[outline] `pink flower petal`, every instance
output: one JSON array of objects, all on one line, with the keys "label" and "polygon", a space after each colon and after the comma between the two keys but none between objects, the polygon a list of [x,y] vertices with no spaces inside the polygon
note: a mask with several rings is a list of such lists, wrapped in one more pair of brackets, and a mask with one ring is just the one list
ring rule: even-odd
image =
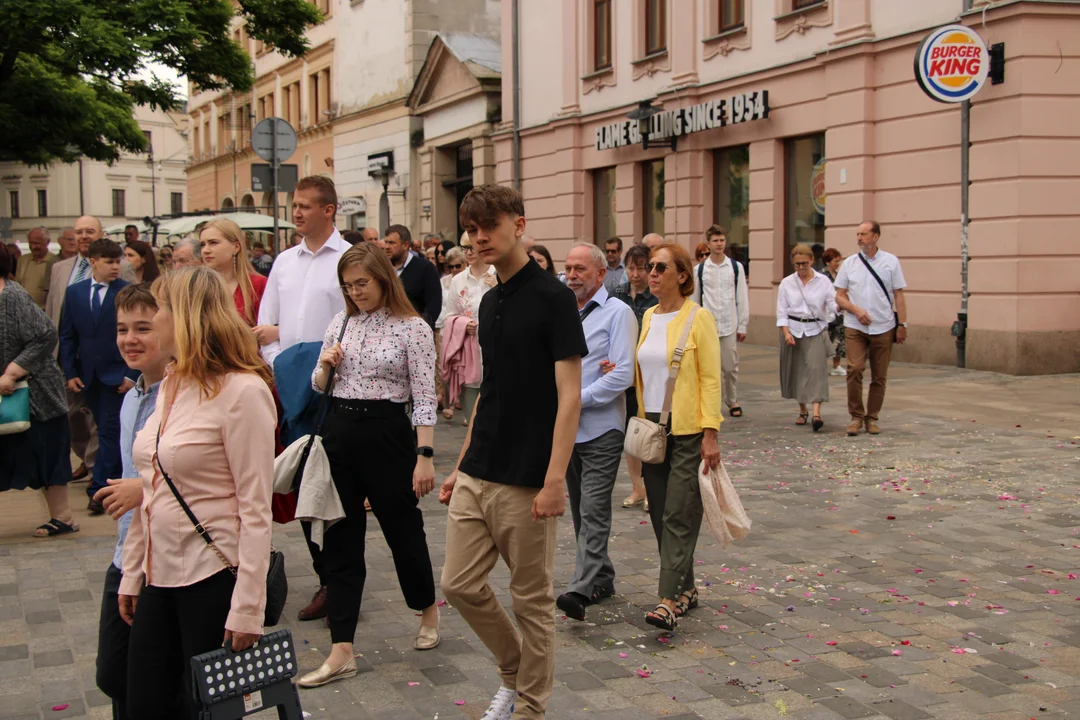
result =
[{"label": "pink flower petal", "polygon": [[407,683],[409,687],[415,687],[420,685],[420,682],[411,681]]},{"label": "pink flower petal", "polygon": [[831,646],[836,646],[838,643],[838,641],[826,641],[826,643],[824,644]]},{"label": "pink flower petal", "polygon": [[460,706],[462,706],[466,704],[466,700],[455,700],[455,705]]},{"label": "pink flower petal", "polygon": [[1051,590],[1047,590],[1048,594],[1055,595],[1060,594],[1060,591],[1059,591],[1055,589],[1049,589]]},{"label": "pink flower petal", "polygon": [[903,652],[902,650],[898,649],[892,651],[892,655],[895,656],[902,656]]},{"label": "pink flower petal", "polygon": [[60,704],[62,705],[57,705],[52,707],[52,711],[60,712],[68,709],[69,708],[69,704]]},{"label": "pink flower petal", "polygon": [[623,652],[620,652],[619,655],[620,658],[624,659],[628,657],[628,654]]},{"label": "pink flower petal", "polygon": [[651,674],[649,670],[645,669],[637,669],[637,673],[640,677],[645,678],[649,678]]}]

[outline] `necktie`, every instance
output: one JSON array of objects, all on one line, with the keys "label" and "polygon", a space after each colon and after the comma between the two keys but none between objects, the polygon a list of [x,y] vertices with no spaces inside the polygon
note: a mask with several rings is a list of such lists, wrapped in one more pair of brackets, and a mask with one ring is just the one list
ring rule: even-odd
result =
[{"label": "necktie", "polygon": [[77,261],[75,274],[70,284],[74,284],[83,281],[86,277],[88,266],[88,261],[84,258],[80,256]]},{"label": "necktie", "polygon": [[96,318],[101,308],[101,304],[100,290],[106,286],[100,283],[94,283],[92,287],[93,291],[91,305],[92,313]]}]

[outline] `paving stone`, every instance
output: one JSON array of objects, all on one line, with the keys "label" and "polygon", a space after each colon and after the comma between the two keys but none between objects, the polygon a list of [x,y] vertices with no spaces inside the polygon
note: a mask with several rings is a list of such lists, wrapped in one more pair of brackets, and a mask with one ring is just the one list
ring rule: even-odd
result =
[{"label": "paving stone", "polygon": [[762,703],[764,700],[761,695],[749,692],[741,687],[734,685],[708,685],[701,688],[731,707],[737,707]]},{"label": "paving stone", "polygon": [[813,699],[839,696],[843,693],[831,685],[812,678],[804,677],[799,677],[781,680],[781,684],[791,690],[797,692]]},{"label": "paving stone", "polygon": [[1031,683],[1032,680],[1019,673],[1013,671],[997,665],[985,665],[970,668],[973,670],[999,683],[1007,685]]},{"label": "paving stone", "polygon": [[21,660],[29,658],[29,649],[27,645],[11,645],[7,646],[0,646],[0,661],[17,660]]},{"label": "paving stone", "polygon": [[848,673],[824,662],[815,662],[811,663],[801,664],[799,670],[807,675],[820,681],[830,683],[841,682],[852,677]]},{"label": "paving stone", "polygon": [[47,623],[58,623],[63,621],[59,610],[46,610],[27,613],[25,618],[28,625],[39,625]]},{"label": "paving stone", "polygon": [[67,649],[60,650],[48,651],[34,654],[34,664],[35,668],[44,668],[64,665],[68,665],[74,663],[74,658],[71,650]]},{"label": "paving stone", "polygon": [[890,699],[871,703],[870,708],[875,712],[885,715],[893,720],[923,720],[934,717],[934,716],[917,707],[908,704],[899,700]]},{"label": "paving stone", "polygon": [[868,718],[879,714],[878,712],[850,698],[844,697],[839,697],[835,698],[828,698],[820,701],[820,704],[826,707],[841,717],[849,720],[853,720],[859,718]]},{"label": "paving stone", "polygon": [[435,685],[447,685],[456,683],[465,682],[467,678],[456,668],[452,666],[443,665],[439,666],[431,667],[421,669],[421,673],[430,681]]},{"label": "paving stone", "polygon": [[626,668],[614,662],[606,660],[597,661],[585,663],[581,666],[592,675],[601,680],[609,680],[624,677],[631,677],[630,671]]},{"label": "paving stone", "polygon": [[1007,694],[1014,692],[1012,688],[1002,684],[983,676],[975,676],[971,677],[961,678],[955,682],[988,697],[994,697]]},{"label": "paving stone", "polygon": [[89,590],[71,590],[67,591],[58,592],[57,597],[60,603],[70,603],[84,601],[89,601],[93,599]]}]

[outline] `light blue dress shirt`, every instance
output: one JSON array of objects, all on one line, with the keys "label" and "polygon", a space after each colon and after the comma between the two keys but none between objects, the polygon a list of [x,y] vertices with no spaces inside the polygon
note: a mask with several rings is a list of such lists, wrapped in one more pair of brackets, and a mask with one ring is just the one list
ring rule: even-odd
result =
[{"label": "light blue dress shirt", "polygon": [[[638,334],[637,320],[633,311],[625,302],[611,296],[602,285],[581,311],[583,315],[595,304],[594,309],[584,318],[583,327],[589,354],[582,362],[582,406],[576,443],[588,442],[612,430],[624,432],[626,421],[625,391],[634,383],[634,357]],[[599,365],[604,359],[616,365],[610,373],[604,374]]]},{"label": "light blue dress shirt", "polygon": [[[135,436],[144,426],[147,420],[154,411],[160,382],[154,384],[144,389],[144,377],[140,376],[133,389],[125,395],[120,414],[120,424],[121,428],[120,445],[122,460],[122,478],[140,477],[138,471],[134,465],[132,454],[132,449]],[[134,510],[126,513],[118,522],[118,541],[114,552],[113,563],[118,569],[122,569],[123,548]]]}]

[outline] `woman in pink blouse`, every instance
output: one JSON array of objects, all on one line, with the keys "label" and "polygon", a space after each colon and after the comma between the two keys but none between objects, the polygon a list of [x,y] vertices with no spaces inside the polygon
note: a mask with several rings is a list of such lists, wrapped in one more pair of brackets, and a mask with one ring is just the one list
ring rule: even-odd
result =
[{"label": "woman in pink blouse", "polygon": [[[160,390],[156,409],[134,441],[133,458],[143,482],[143,505],[133,516],[124,549],[123,576],[119,592],[120,615],[132,626],[128,670],[130,716],[145,719],[195,717],[194,707],[176,708],[175,698],[190,698],[189,658],[229,643],[234,650],[248,649],[262,634],[271,534],[271,502],[276,416],[268,369],[261,359],[254,336],[238,314],[220,276],[208,267],[177,268],[152,286],[159,308],[153,322],[164,352],[175,358]],[[220,555],[199,536],[162,474],[166,473],[213,541]]]},{"label": "woman in pink blouse", "polygon": [[[355,245],[339,259],[338,274],[347,309],[334,317],[326,331],[320,361],[313,375],[313,387],[325,393],[329,370],[336,367],[329,414],[323,437],[331,474],[347,516],[324,531],[323,571],[327,581],[327,612],[333,646],[330,655],[320,668],[297,681],[300,687],[317,687],[357,673],[352,649],[366,573],[364,554],[366,523],[364,497],[368,499],[393,555],[399,581],[408,606],[424,615],[414,646],[419,650],[433,649],[439,642],[439,615],[435,600],[435,587],[419,500],[434,488],[433,435],[436,420],[435,351],[432,330],[413,308],[385,252],[370,243]],[[412,419],[404,410],[411,396]],[[348,325],[339,344],[343,323]]]}]

